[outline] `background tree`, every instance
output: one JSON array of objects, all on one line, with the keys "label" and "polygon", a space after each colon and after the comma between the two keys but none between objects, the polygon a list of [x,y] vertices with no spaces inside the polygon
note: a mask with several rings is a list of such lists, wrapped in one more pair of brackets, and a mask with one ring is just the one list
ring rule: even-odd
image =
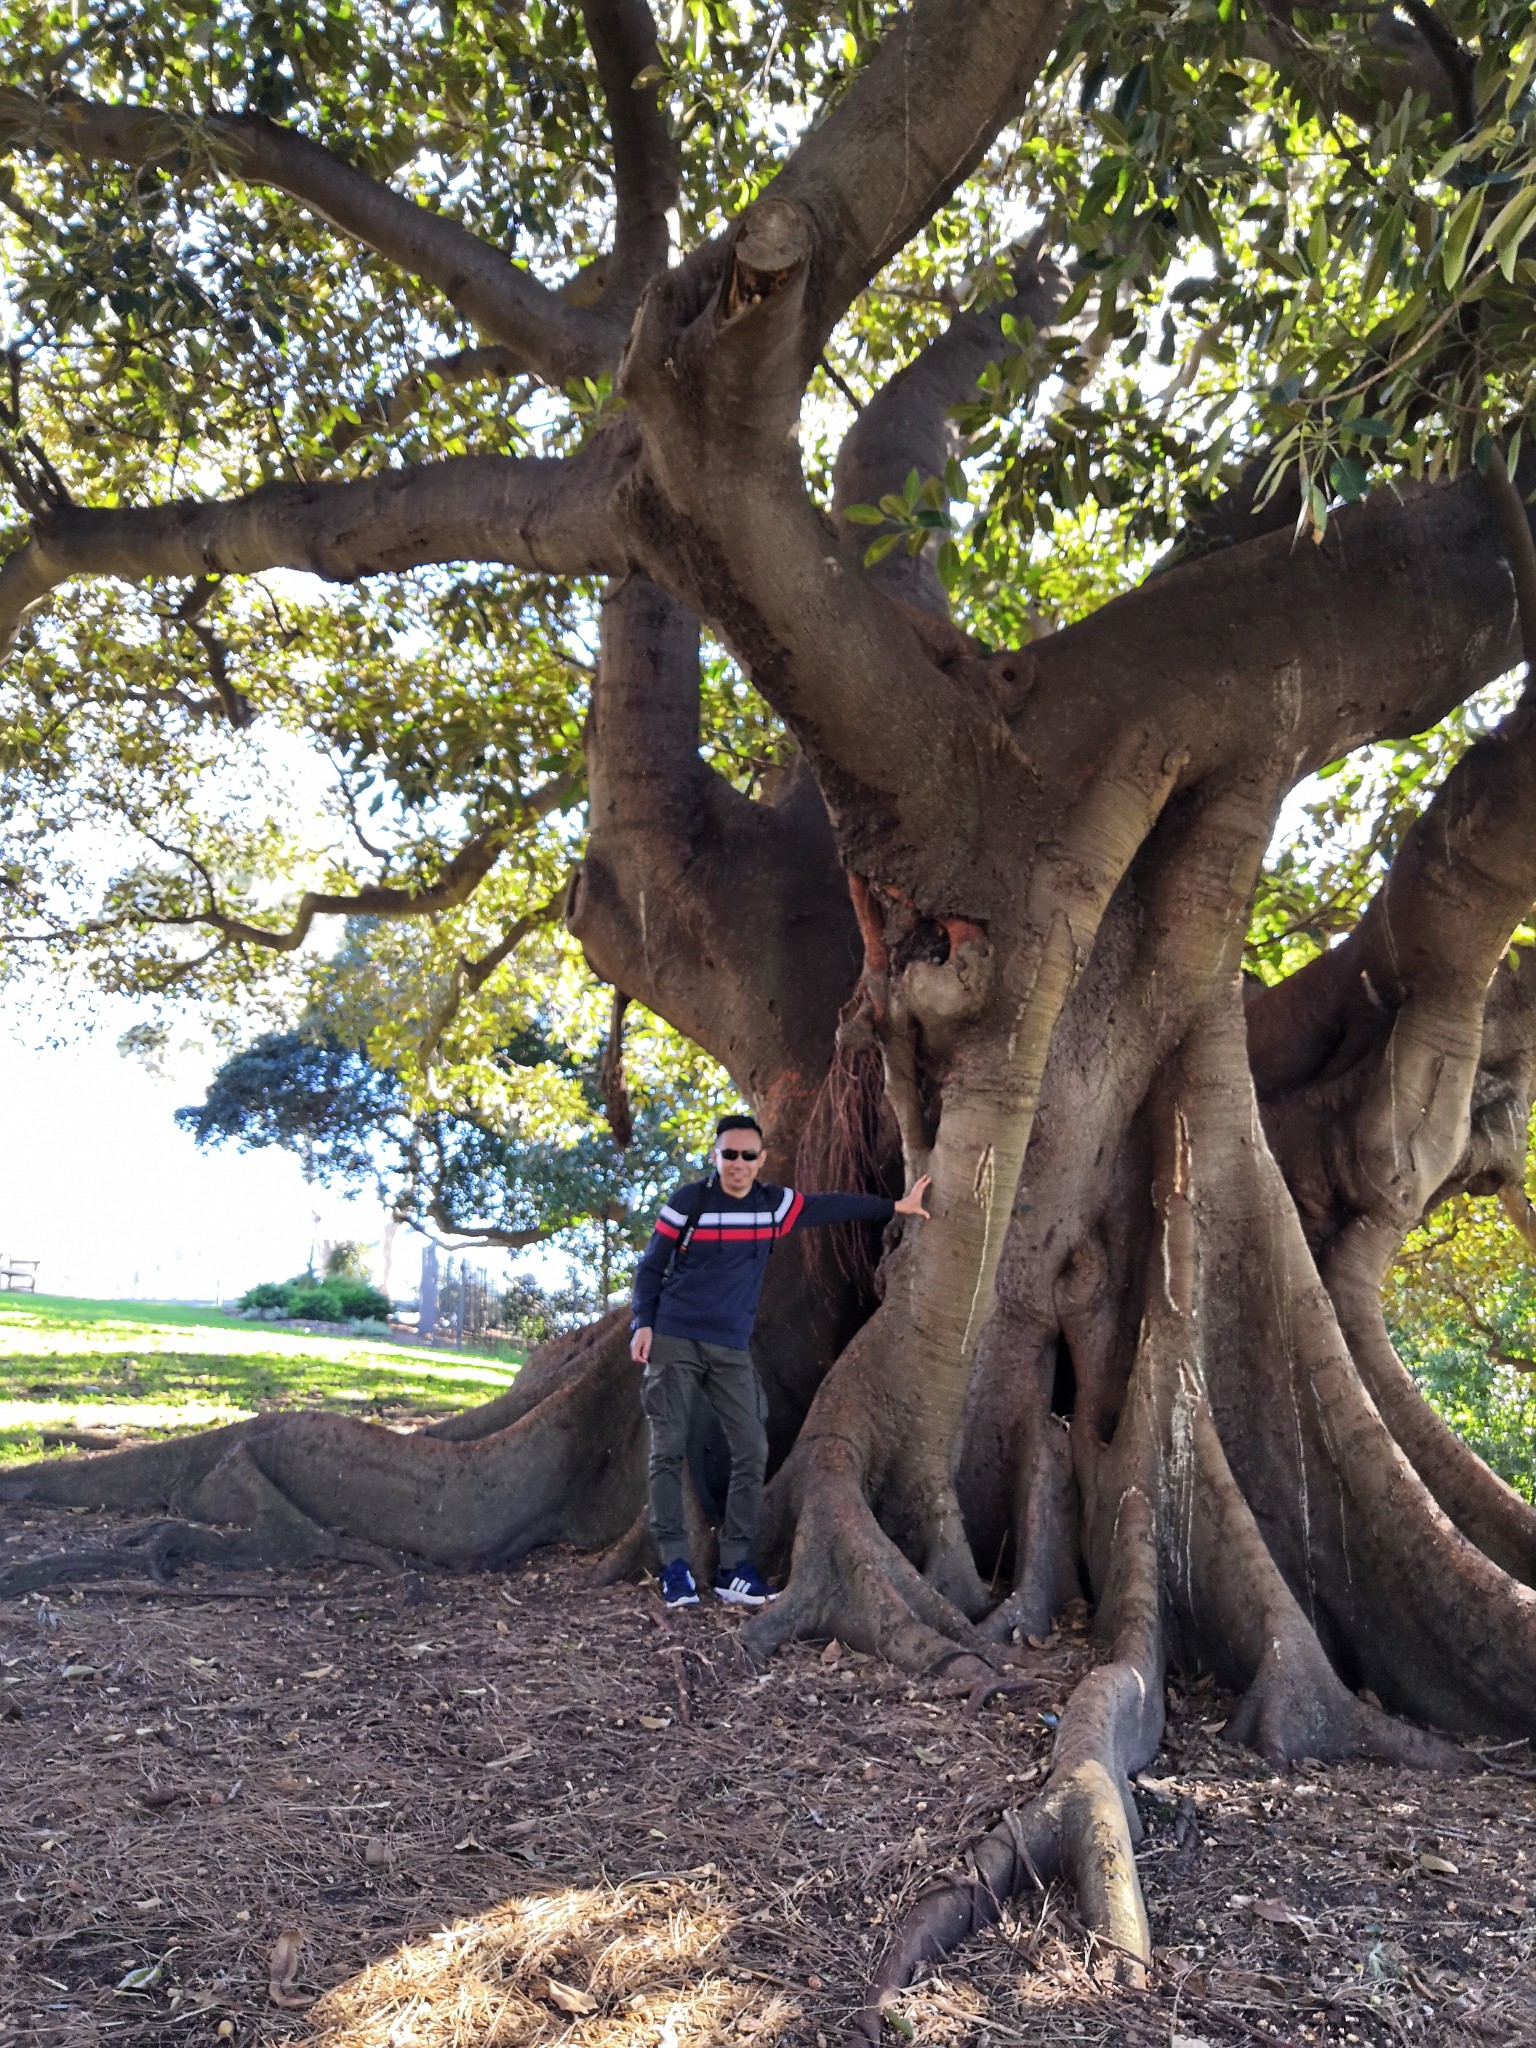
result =
[{"label": "background tree", "polygon": [[[1407,1229],[1456,1192],[1522,1185],[1536,1032],[1510,946],[1536,896],[1536,701],[1499,682],[1536,642],[1536,573],[1521,452],[1532,392],[1533,34],[1523,5],[1357,10],[953,0],[759,12],[692,0],[659,26],[640,0],[441,15],[158,8],[77,28],[12,4],[13,85],[0,92],[18,321],[10,404],[8,851],[17,938],[141,986],[282,1000],[281,968],[327,914],[380,919],[370,971],[398,994],[385,1063],[428,1086],[441,1058],[489,1064],[474,1002],[558,914],[600,976],[714,1055],[765,1119],[777,1169],[932,1172],[934,1221],[885,1252],[879,1297],[779,1262],[761,1335],[776,1454],[769,1537],[789,1584],[748,1640],[821,1633],[980,1681],[1086,1581],[1105,1653],[1073,1697],[1040,1795],[977,1849],[979,1875],[920,1900],[871,1997],[1025,1881],[1060,1870],[1127,1971],[1148,1958],[1127,1779],[1159,1742],[1166,1664],[1210,1665],[1239,1698],[1229,1729],[1268,1754],[1466,1761],[1448,1735],[1531,1730],[1536,1520],[1425,1404],[1387,1338],[1380,1286]],[[10,1491],[244,1525],[238,1555],[400,1549],[456,1564],[622,1536],[640,1499],[641,1432],[619,1329],[550,1346],[497,1404],[412,1439],[307,1415],[20,1475]],[[1367,746],[1406,743],[1450,720],[1443,743],[1313,940],[1268,898],[1281,978],[1242,977],[1264,852],[1297,782]],[[242,771],[261,712],[336,756],[329,834],[284,829]],[[348,587],[330,606],[255,579],[298,569]],[[156,1541],[231,1555],[230,1538],[193,1528]]]},{"label": "background tree", "polygon": [[680,1104],[661,1093],[656,1072],[642,1070],[635,1104],[626,1086],[620,1144],[604,1120],[602,1077],[535,1026],[523,1026],[496,1048],[497,1064],[576,1083],[582,1117],[560,1090],[537,1105],[543,1137],[479,1120],[462,1098],[414,1106],[398,1075],[324,1029],[263,1034],[217,1069],[202,1103],[178,1110],[175,1120],[201,1144],[232,1143],[247,1151],[275,1145],[298,1155],[308,1175],[326,1185],[376,1193],[397,1219],[452,1236],[456,1243],[513,1249],[549,1242],[573,1256],[584,1277],[586,1298],[601,1315],[648,1239],[659,1202],[694,1169],[704,1149],[709,1097]]}]

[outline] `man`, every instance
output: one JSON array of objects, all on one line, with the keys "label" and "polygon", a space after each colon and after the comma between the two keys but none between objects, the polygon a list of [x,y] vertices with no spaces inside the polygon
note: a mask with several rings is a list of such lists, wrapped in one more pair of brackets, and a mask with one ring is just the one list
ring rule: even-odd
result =
[{"label": "man", "polygon": [[766,1461],[765,1403],[748,1348],[771,1248],[778,1239],[799,1228],[852,1220],[887,1221],[894,1214],[928,1217],[921,1200],[930,1180],[922,1176],[899,1203],[887,1197],[837,1193],[805,1194],[757,1181],[765,1153],[762,1129],[751,1116],[733,1115],[719,1119],[711,1178],[679,1188],[664,1206],[635,1278],[631,1357],[646,1368],[641,1400],[650,1425],[649,1492],[651,1525],[662,1560],[662,1594],[669,1609],[697,1605],[699,1593],[687,1561],[683,1516],[682,1472],[693,1402],[702,1391],[724,1427],[730,1450],[731,1471],[714,1590],[727,1603],[759,1608],[773,1597],[752,1562]]}]

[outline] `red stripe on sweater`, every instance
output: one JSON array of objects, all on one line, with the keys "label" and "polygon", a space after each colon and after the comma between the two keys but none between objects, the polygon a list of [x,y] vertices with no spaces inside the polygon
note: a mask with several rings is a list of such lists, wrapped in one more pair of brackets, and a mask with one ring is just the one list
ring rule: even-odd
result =
[{"label": "red stripe on sweater", "polygon": [[696,1243],[721,1241],[733,1242],[772,1241],[777,1234],[772,1226],[765,1225],[758,1227],[697,1228],[692,1241]]}]

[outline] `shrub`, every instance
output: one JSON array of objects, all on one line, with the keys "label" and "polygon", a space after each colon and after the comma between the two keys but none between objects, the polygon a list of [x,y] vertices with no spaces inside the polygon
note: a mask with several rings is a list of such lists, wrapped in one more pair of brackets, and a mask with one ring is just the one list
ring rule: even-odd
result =
[{"label": "shrub", "polygon": [[352,1274],[340,1274],[325,1280],[322,1291],[335,1299],[341,1310],[343,1319],[388,1320],[391,1306],[389,1297],[365,1278]]},{"label": "shrub", "polygon": [[282,1317],[299,1320],[342,1324],[359,1320],[387,1326],[391,1305],[388,1297],[370,1283],[353,1275],[339,1275],[319,1282],[307,1274],[284,1283],[262,1283],[248,1290],[239,1305],[242,1312],[270,1320]]},{"label": "shrub", "polygon": [[286,1312],[288,1296],[288,1287],[280,1283],[261,1283],[246,1292],[238,1305],[240,1311],[247,1313],[276,1310]]}]

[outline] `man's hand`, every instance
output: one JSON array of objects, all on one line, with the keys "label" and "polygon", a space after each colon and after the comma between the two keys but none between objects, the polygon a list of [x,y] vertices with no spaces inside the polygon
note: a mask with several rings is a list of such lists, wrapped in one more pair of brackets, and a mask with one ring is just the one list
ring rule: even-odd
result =
[{"label": "man's hand", "polygon": [[635,1330],[632,1336],[630,1354],[633,1361],[643,1365],[648,1364],[650,1356],[653,1333],[651,1327],[642,1327]]},{"label": "man's hand", "polygon": [[895,1214],[916,1216],[931,1221],[929,1212],[923,1205],[923,1195],[931,1183],[931,1177],[926,1175],[919,1178],[908,1192],[895,1205]]}]

